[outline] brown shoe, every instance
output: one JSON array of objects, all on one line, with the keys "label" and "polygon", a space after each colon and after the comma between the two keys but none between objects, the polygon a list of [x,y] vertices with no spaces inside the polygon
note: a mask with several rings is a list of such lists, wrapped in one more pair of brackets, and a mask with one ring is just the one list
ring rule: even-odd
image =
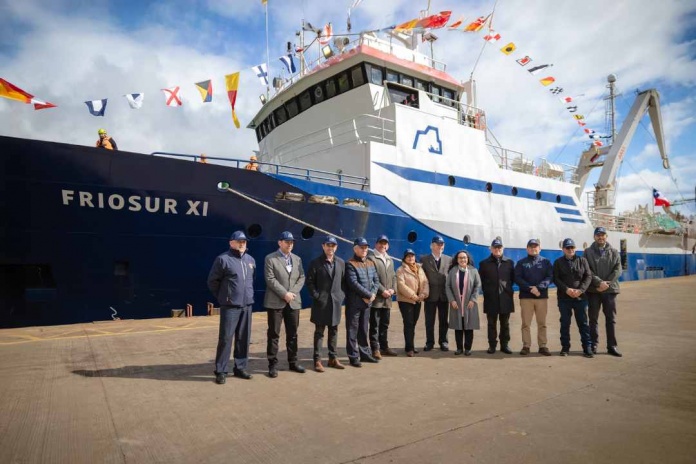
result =
[{"label": "brown shoe", "polygon": [[530,351],[529,347],[523,347],[520,352],[519,354],[522,355],[527,355],[531,352]]},{"label": "brown shoe", "polygon": [[548,348],[547,347],[543,347],[539,349],[539,353],[545,356],[551,356],[551,354]]},{"label": "brown shoe", "polygon": [[415,355],[414,351],[409,351],[406,353],[407,357],[414,357]]},{"label": "brown shoe", "polygon": [[329,367],[337,369],[345,369],[345,366],[341,364],[339,360],[337,358],[333,358],[329,360],[328,365]]},{"label": "brown shoe", "polygon": [[318,361],[315,361],[314,368],[315,371],[320,373],[325,371],[321,361],[320,360],[316,360]]},{"label": "brown shoe", "polygon": [[392,357],[398,356],[398,353],[392,349],[391,348],[387,348],[387,349],[383,351],[383,355],[386,356],[394,356]]},{"label": "brown shoe", "polygon": [[382,359],[382,356],[380,350],[374,350],[372,355],[375,359],[380,360]]}]

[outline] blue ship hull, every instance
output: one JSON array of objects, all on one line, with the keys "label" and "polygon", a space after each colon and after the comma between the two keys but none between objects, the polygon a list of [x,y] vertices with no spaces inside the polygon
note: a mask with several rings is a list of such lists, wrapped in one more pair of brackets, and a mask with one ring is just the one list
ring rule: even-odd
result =
[{"label": "blue ship hull", "polygon": [[[228,167],[124,152],[108,152],[94,148],[5,137],[0,137],[0,216],[0,326],[48,325],[110,319],[115,312],[119,318],[169,317],[171,310],[192,303],[195,315],[206,315],[206,302],[215,302],[207,289],[206,280],[213,258],[227,249],[229,234],[235,230],[255,231],[248,250],[257,262],[255,310],[262,309],[264,287],[262,273],[264,256],[277,249],[277,235],[287,229],[299,238],[294,250],[306,264],[321,253],[322,229],[344,238],[366,236],[371,243],[383,232],[391,238],[390,254],[399,258],[405,248],[413,248],[421,255],[429,252],[430,238],[437,232],[404,213],[386,198],[366,192]],[[625,280],[639,279],[645,266],[662,269],[665,277],[696,273],[696,258],[691,252],[680,255],[628,253]],[[368,201],[368,209],[351,206],[276,200],[277,193],[326,194],[341,198],[361,198]],[[466,246],[477,262],[488,255],[488,246],[477,244],[464,245],[460,238],[446,237],[448,254]],[[352,254],[350,244],[340,242],[338,254],[346,259]],[[216,189],[220,181],[226,182],[243,197]],[[523,249],[506,249],[506,254],[516,260],[526,255]],[[558,250],[542,251],[551,260],[561,255]],[[304,291],[303,300],[308,307],[309,297]],[[247,197],[262,203],[264,207],[249,201]]]}]

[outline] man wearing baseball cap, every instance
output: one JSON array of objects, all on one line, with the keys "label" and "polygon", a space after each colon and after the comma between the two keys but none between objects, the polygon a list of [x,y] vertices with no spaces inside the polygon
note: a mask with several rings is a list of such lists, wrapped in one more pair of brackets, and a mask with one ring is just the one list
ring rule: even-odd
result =
[{"label": "man wearing baseball cap", "polygon": [[445,242],[442,236],[436,234],[431,241],[431,253],[421,256],[420,260],[429,285],[429,293],[424,305],[426,340],[424,351],[429,351],[433,349],[435,342],[434,330],[436,318],[438,322],[438,341],[441,351],[449,351],[448,345],[449,315],[449,305],[446,292],[446,280],[451,261],[451,257],[444,255]]},{"label": "man wearing baseball cap", "polygon": [[337,333],[341,318],[341,313],[344,296],[344,282],[345,264],[344,260],[335,255],[338,243],[335,237],[327,235],[322,244],[323,253],[311,262],[308,269],[306,281],[308,291],[312,297],[311,314],[310,321],[315,324],[314,341],[314,367],[316,372],[325,372],[321,359],[321,349],[323,342],[325,328],[328,328],[328,339],[327,343],[329,357],[328,366],[337,369],[345,369],[338,359],[337,350]]},{"label": "man wearing baseball cap", "polygon": [[533,319],[536,315],[537,329],[537,340],[540,354],[547,356],[551,355],[547,345],[547,333],[546,318],[548,310],[548,287],[551,283],[553,278],[553,266],[549,260],[540,255],[541,248],[539,239],[530,239],[527,244],[527,256],[516,263],[515,268],[515,281],[520,289],[519,296],[521,309],[522,329],[521,327],[523,345],[520,355],[529,355],[531,346],[531,332],[530,327]]},{"label": "man wearing baseball cap", "polygon": [[575,254],[575,242],[570,238],[565,238],[562,243],[564,255],[555,260],[553,269],[554,281],[557,287],[558,304],[561,318],[560,337],[562,349],[560,355],[568,357],[570,348],[570,330],[571,320],[574,311],[576,323],[579,329],[584,356],[593,359],[587,314],[588,306],[586,292],[592,281],[592,275],[586,259]]},{"label": "man wearing baseball cap", "polygon": [[[487,353],[492,354],[496,352],[497,343],[499,338],[501,351],[507,354],[513,353],[509,347],[510,336],[509,325],[510,314],[514,312],[514,292],[513,285],[515,277],[514,272],[515,262],[503,254],[503,244],[501,238],[495,238],[492,242],[490,248],[491,255],[479,263],[479,271],[484,299],[484,312],[487,316],[488,336],[489,347]],[[497,322],[500,321],[500,330],[498,338]]]},{"label": "man wearing baseball cap", "polygon": [[224,384],[226,380],[229,361],[232,348],[232,340],[234,336],[234,361],[233,376],[245,379],[252,379],[251,375],[246,371],[248,362],[248,353],[251,331],[251,309],[254,302],[254,289],[253,285],[256,266],[254,258],[246,253],[247,239],[243,231],[235,231],[231,236],[229,242],[229,250],[216,258],[210,271],[207,281],[208,288],[217,299],[220,306],[220,323],[215,365],[216,384]]},{"label": "man wearing baseball cap", "polygon": [[594,243],[584,251],[584,256],[587,260],[592,274],[592,283],[587,291],[589,306],[589,324],[592,343],[592,351],[596,355],[599,339],[598,320],[601,307],[605,316],[605,322],[608,354],[618,357],[622,356],[617,347],[617,342],[615,334],[616,304],[616,298],[620,291],[619,278],[623,272],[619,251],[607,242],[608,235],[605,227],[597,227],[594,232]]},{"label": "man wearing baseball cap", "polygon": [[388,254],[389,240],[387,236],[383,234],[377,237],[374,249],[368,252],[368,258],[374,263],[379,279],[378,292],[370,310],[370,317],[369,332],[371,349],[376,359],[382,359],[382,355],[389,356],[397,356],[396,352],[389,347],[388,338],[388,333],[392,303],[392,297],[396,291],[396,277],[393,260]]},{"label": "man wearing baseball cap", "polygon": [[375,363],[380,362],[373,357],[368,341],[370,306],[375,301],[379,286],[379,278],[374,263],[367,258],[368,250],[368,241],[363,237],[359,237],[354,240],[353,251],[354,255],[346,264],[346,302],[345,306],[346,320],[346,350],[352,367],[362,367],[361,361]]},{"label": "man wearing baseball cap", "polygon": [[292,252],[294,245],[294,236],[288,231],[283,231],[278,238],[279,249],[265,257],[264,266],[264,272],[266,287],[264,303],[268,316],[267,349],[267,356],[269,364],[269,377],[274,378],[278,376],[277,366],[278,362],[277,357],[281,325],[284,321],[285,329],[287,356],[290,370],[299,373],[305,373],[305,368],[299,364],[297,354],[298,350],[297,333],[299,322],[299,312],[302,307],[300,293],[305,281],[305,277],[301,258]]}]

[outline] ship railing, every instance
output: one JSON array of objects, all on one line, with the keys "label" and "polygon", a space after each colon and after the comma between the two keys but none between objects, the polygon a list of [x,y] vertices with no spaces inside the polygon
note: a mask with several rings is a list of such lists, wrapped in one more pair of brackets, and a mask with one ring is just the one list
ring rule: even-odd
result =
[{"label": "ship railing", "polygon": [[550,163],[544,158],[540,158],[537,162],[527,157],[521,152],[501,147],[501,146],[488,143],[489,151],[500,168],[523,173],[535,176],[553,179],[565,182],[577,184],[579,182],[575,166],[562,163]]},{"label": "ship railing", "polygon": [[394,120],[368,114],[364,114],[354,118],[340,122],[327,128],[320,129],[293,139],[279,146],[275,151],[275,157],[287,163],[297,162],[303,158],[346,145],[356,143],[360,144],[372,141],[389,145],[395,145],[396,139],[395,124]]},{"label": "ship railing", "polygon": [[[369,185],[369,179],[366,177],[314,169],[257,161],[258,171],[270,174],[287,176],[312,181],[325,181],[340,186],[360,186],[362,190],[366,189]],[[174,152],[153,152],[149,155],[156,156],[169,157],[179,159],[186,159],[193,162],[226,166],[240,169],[244,169],[249,162],[249,159],[233,159],[203,155],[172,153]]]},{"label": "ship railing", "polygon": [[638,216],[612,215],[595,211],[588,211],[588,216],[593,227],[603,227],[609,231],[613,231],[640,234],[652,229],[650,222],[650,218],[643,216]]}]

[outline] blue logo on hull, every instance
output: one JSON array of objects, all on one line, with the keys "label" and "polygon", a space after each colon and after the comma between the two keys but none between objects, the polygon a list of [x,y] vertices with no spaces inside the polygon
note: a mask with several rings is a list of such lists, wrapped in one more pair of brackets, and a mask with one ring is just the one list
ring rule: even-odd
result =
[{"label": "blue logo on hull", "polygon": [[[425,130],[417,130],[414,140],[413,147],[414,151],[417,147],[421,136],[425,136],[426,143],[429,142],[428,151],[431,153],[441,155],[442,153],[442,142],[439,135],[439,129],[436,127],[428,125]],[[428,136],[430,132],[434,133],[434,137],[433,135]]]}]

